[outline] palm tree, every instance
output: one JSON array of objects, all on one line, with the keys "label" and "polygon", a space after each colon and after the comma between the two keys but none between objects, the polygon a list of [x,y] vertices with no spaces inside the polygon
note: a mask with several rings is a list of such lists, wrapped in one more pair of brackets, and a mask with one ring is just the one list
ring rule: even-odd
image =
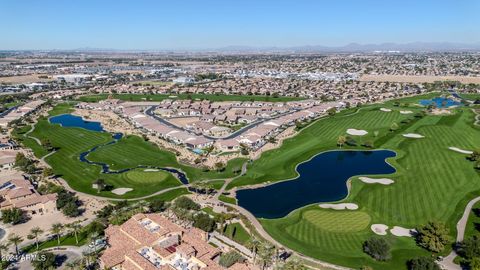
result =
[{"label": "palm tree", "polygon": [[60,223],[54,223],[51,228],[50,231],[54,234],[56,235],[57,241],[57,245],[60,245],[60,237],[62,232],[64,228],[64,226]]},{"label": "palm tree", "polygon": [[262,267],[262,269],[264,269],[270,265],[271,265],[273,261],[272,258],[274,255],[274,247],[272,246],[268,243],[265,243],[261,245],[259,249],[259,256]]},{"label": "palm tree", "polygon": [[24,239],[21,237],[15,234],[11,234],[8,239],[9,242],[15,246],[16,254],[17,256],[18,254],[18,244],[22,242],[23,242]]},{"label": "palm tree", "polygon": [[99,235],[98,232],[92,232],[89,236],[90,241],[94,244],[94,250],[95,254],[97,252],[96,241]]},{"label": "palm tree", "polygon": [[3,258],[2,254],[5,250],[5,252],[9,250],[8,249],[10,244],[9,242],[4,242],[6,243],[0,243],[0,258]]},{"label": "palm tree", "polygon": [[249,240],[246,244],[246,245],[252,252],[254,257],[253,259],[253,263],[255,264],[257,253],[261,245],[261,243],[257,238],[253,236]]},{"label": "palm tree", "polygon": [[30,230],[31,235],[34,236],[35,240],[36,247],[37,251],[39,249],[38,236],[44,232],[40,227],[35,227]]},{"label": "palm tree", "polygon": [[344,136],[339,136],[337,142],[337,144],[340,148],[341,147],[345,144],[346,140],[346,137]]},{"label": "palm tree", "polygon": [[75,237],[76,242],[77,246],[79,242],[78,239],[78,232],[81,228],[80,222],[78,221],[72,223],[68,225],[67,225],[72,231],[73,232]]}]

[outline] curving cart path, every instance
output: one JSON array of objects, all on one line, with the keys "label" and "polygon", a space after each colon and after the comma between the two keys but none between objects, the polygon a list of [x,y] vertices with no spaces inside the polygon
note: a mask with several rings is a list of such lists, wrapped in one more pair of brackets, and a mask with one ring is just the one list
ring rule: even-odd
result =
[{"label": "curving cart path", "polygon": [[[457,233],[456,242],[460,242],[464,240],[464,236],[466,227],[468,220],[469,215],[472,209],[474,204],[480,201],[480,197],[475,197],[477,198],[472,199],[467,205],[461,218],[458,222],[456,227],[457,229]],[[452,270],[461,270],[462,268],[458,265],[454,263],[454,260],[457,255],[455,251],[452,250],[449,255],[443,258],[444,259],[439,262],[439,264],[443,269]]]}]

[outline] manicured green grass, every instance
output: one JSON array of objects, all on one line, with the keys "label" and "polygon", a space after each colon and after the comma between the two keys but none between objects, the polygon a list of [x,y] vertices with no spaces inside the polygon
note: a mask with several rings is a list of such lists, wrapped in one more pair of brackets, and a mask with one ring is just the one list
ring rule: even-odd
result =
[{"label": "manicured green grass", "polygon": [[237,200],[234,198],[226,196],[222,194],[222,195],[219,196],[219,200],[227,203],[233,204],[237,204]]},{"label": "manicured green grass", "polygon": [[[365,106],[361,110],[323,119],[302,130],[297,136],[284,142],[280,148],[264,153],[260,159],[250,164],[246,175],[233,181],[230,187],[254,184],[291,178],[296,176],[295,165],[320,152],[336,148],[336,142],[339,135],[344,135],[347,128],[365,129],[370,133],[365,137],[374,142],[377,148],[391,149],[397,152],[397,156],[387,160],[398,170],[394,174],[378,176],[391,178],[396,182],[392,185],[366,184],[353,177],[350,193],[344,201],[358,204],[360,209],[352,212],[326,210],[313,205],[298,209],[283,218],[270,220],[264,219],[260,220],[264,227],[275,239],[289,247],[307,255],[323,260],[355,268],[368,264],[376,269],[406,269],[405,262],[411,258],[429,254],[417,246],[412,238],[404,237],[385,236],[392,245],[392,260],[382,263],[376,262],[362,252],[362,243],[373,234],[369,225],[377,223],[408,228],[414,228],[432,220],[444,222],[450,229],[450,235],[455,236],[455,225],[461,215],[468,200],[480,194],[480,173],[473,168],[473,163],[467,160],[465,155],[449,150],[450,146],[466,149],[480,149],[480,129],[472,127],[473,113],[470,109],[460,108],[455,110],[455,115],[434,116],[428,115],[421,119],[404,124],[400,123],[403,119],[411,119],[413,114],[401,115],[398,110],[410,110],[415,112],[419,110],[416,100],[428,97],[415,97],[401,103],[410,103],[403,107],[393,107],[393,103]],[[403,133],[418,133],[424,135],[424,139],[411,139],[403,137]],[[392,133],[389,128],[393,122],[399,123],[400,130]],[[392,108],[392,112],[379,111],[380,107]],[[379,131],[378,137],[373,136],[374,131]],[[365,149],[360,146],[354,149]],[[358,141],[365,140],[362,136]]]},{"label": "manicured green grass", "polygon": [[246,243],[250,240],[250,235],[240,223],[233,223],[227,225],[223,234],[234,241],[242,245]]},{"label": "manicured green grass", "polygon": [[[112,94],[113,98],[128,101],[161,101],[167,99],[195,99],[217,101],[255,101],[278,102],[282,102],[299,100],[303,100],[305,98],[289,97],[276,97],[270,96],[248,95],[240,95],[208,94],[140,94]],[[97,102],[106,99],[110,94],[98,94],[96,95],[90,95],[79,97],[78,101],[89,102]]]},{"label": "manicured green grass", "polygon": [[[87,244],[88,236],[86,232],[78,232],[78,243],[77,245],[76,240],[74,234],[68,234],[61,237],[60,238],[60,244],[59,246],[56,237],[53,238],[49,240],[39,243],[39,250],[41,250],[53,247],[60,246],[81,246]],[[21,250],[27,253],[33,252],[37,251],[35,243],[33,244],[28,246],[24,248]]]}]

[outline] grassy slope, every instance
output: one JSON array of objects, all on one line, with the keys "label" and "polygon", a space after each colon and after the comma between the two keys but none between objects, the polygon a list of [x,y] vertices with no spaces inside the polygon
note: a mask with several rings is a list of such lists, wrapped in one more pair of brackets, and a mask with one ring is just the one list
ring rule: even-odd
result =
[{"label": "grassy slope", "polygon": [[[205,94],[171,94],[173,95],[165,94],[113,94],[113,97],[119,99],[129,101],[143,101],[147,100],[152,101],[161,101],[165,99],[204,99],[214,101],[257,101],[278,102],[282,102],[298,100],[302,100],[305,98],[287,97],[278,97],[251,95],[227,95]],[[96,95],[89,95],[80,97],[79,100],[85,102],[97,102],[106,99],[110,94],[98,94]]]},{"label": "grassy slope", "polygon": [[[360,210],[368,214],[372,223],[381,223],[393,226],[415,227],[430,220],[439,220],[448,224],[454,236],[454,224],[458,219],[467,200],[477,194],[480,178],[478,173],[473,168],[473,164],[467,161],[464,155],[448,150],[449,145],[472,150],[480,147],[480,132],[471,125],[473,115],[470,110],[458,110],[457,114],[452,116],[429,116],[417,121],[404,125],[402,133],[410,132],[424,134],[426,138],[417,140],[404,138],[399,134],[389,134],[387,130],[392,122],[398,122],[404,118],[411,118],[411,115],[402,115],[397,112],[386,113],[378,111],[378,107],[390,107],[390,104],[363,108],[358,114],[342,117],[334,117],[319,121],[286,143],[279,149],[265,153],[259,161],[251,165],[246,176],[234,181],[232,186],[257,183],[269,180],[279,180],[295,176],[294,165],[321,151],[334,148],[338,136],[343,134],[347,128],[365,129],[371,133],[377,129],[380,133],[379,138],[370,138],[383,144],[376,146],[396,150],[399,156],[389,160],[397,169],[396,173],[388,176],[396,181],[392,186],[368,185],[355,180],[350,195],[345,201],[360,204]],[[368,226],[360,231],[350,232],[332,232],[304,217],[305,212],[314,211],[320,221],[329,210],[322,210],[315,206],[308,206],[292,213],[285,218],[272,220],[261,220],[267,231],[278,240],[288,246],[313,257],[340,264],[355,267],[368,264],[378,269],[404,269],[406,259],[426,253],[416,247],[413,239],[388,236],[393,245],[393,259],[387,263],[377,263],[363,254],[361,247],[363,241],[373,234]],[[328,214],[329,221],[339,224],[346,221],[339,211]],[[400,109],[418,110],[416,107]]]}]

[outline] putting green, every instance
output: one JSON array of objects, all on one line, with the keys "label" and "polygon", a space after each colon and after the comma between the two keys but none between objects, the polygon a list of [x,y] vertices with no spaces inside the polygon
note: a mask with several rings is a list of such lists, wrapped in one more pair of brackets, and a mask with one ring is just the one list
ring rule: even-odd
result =
[{"label": "putting green", "polygon": [[320,229],[325,230],[331,232],[355,232],[363,230],[369,225],[371,220],[370,216],[366,213],[361,211],[339,210],[308,210],[303,213],[303,217],[304,219]]}]

